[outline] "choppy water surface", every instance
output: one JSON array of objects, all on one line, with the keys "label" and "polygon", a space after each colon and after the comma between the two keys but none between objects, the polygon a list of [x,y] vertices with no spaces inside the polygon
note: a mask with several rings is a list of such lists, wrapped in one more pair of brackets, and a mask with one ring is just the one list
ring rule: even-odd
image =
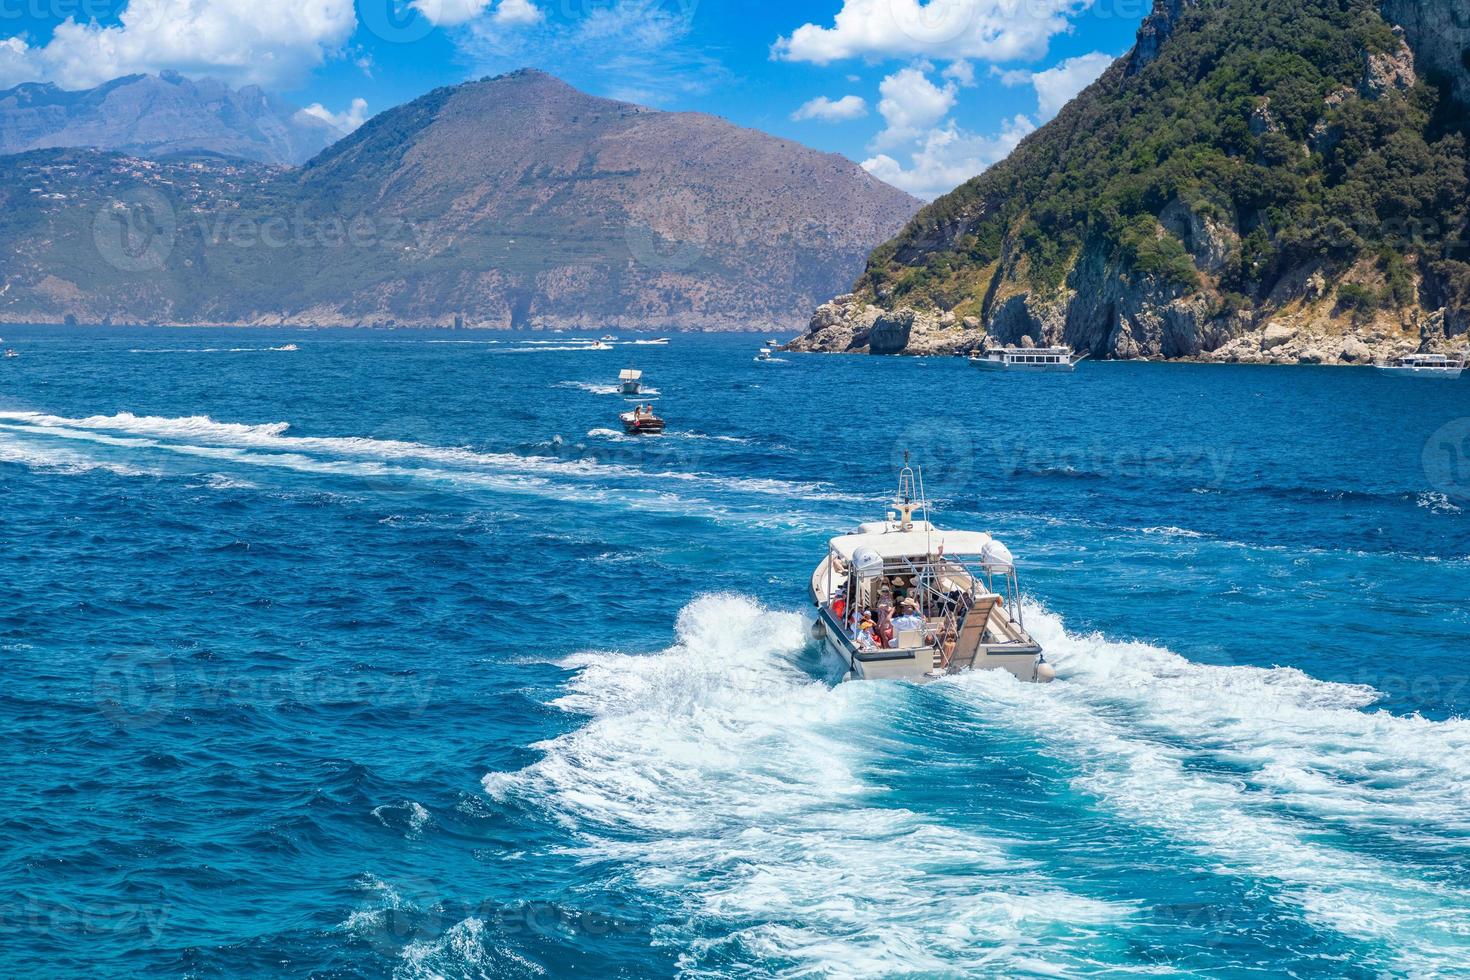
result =
[{"label": "choppy water surface", "polygon": [[[0,718],[7,758],[0,859],[6,905],[0,964],[6,974],[235,976],[852,975],[1457,976],[1470,972],[1470,615],[1470,383],[1409,382],[1364,370],[1085,363],[1074,377],[982,375],[958,361],[796,357],[755,364],[753,337],[710,336],[598,352],[562,335],[5,329],[20,358],[0,361],[0,641],[6,660]],[[1020,557],[1033,626],[1062,677],[1048,688],[981,673],[930,685],[839,684],[809,639],[803,586],[829,535],[881,512],[903,448],[924,464],[939,523],[992,528]],[[644,369],[670,433],[640,442],[619,434],[614,379],[630,363]]]}]

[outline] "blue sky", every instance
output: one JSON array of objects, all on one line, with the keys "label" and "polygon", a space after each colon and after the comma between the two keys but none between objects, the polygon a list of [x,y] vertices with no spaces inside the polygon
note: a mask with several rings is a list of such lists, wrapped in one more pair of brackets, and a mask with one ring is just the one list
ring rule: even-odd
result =
[{"label": "blue sky", "polygon": [[0,88],[28,80],[50,80],[66,88],[83,88],[127,72],[169,70],[261,85],[346,126],[440,86],[527,66],[542,68],[590,92],[674,110],[700,110],[853,158],[884,179],[926,198],[944,192],[998,159],[1130,45],[1148,0],[796,0],[758,5],[721,0],[202,0],[0,0]]}]

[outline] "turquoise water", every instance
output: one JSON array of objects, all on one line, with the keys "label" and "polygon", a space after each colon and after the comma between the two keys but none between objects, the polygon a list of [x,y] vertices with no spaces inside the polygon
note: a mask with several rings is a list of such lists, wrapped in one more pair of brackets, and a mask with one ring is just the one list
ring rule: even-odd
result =
[{"label": "turquoise water", "polygon": [[[1452,976],[1470,974],[1470,614],[1470,383],[1413,382],[1364,370],[1085,363],[1073,377],[982,375],[958,361],[799,357],[754,364],[754,337],[702,336],[596,353],[561,337],[411,333],[9,329],[0,331],[22,357],[0,362],[0,641],[7,659],[0,715],[5,747],[0,973],[54,975],[426,977],[879,975]],[[986,672],[931,685],[841,684],[809,639],[804,584],[830,535],[881,513],[904,448],[924,465],[938,524],[990,528],[1019,556],[1029,620],[1061,676],[1045,688]],[[644,368],[670,433],[636,442],[617,433],[617,370]]]}]

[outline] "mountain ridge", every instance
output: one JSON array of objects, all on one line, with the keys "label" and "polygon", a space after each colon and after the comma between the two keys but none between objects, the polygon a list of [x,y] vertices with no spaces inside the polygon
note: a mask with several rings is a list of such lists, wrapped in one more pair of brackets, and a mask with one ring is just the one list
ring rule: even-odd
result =
[{"label": "mountain ridge", "polygon": [[87,147],[149,157],[205,153],[272,164],[301,164],[346,134],[326,121],[306,113],[253,85],[235,89],[215,79],[194,80],[167,70],[156,75],[136,74],[116,78],[91,89],[70,91],[49,83],[25,83],[0,92],[0,155],[40,149]]},{"label": "mountain ridge", "polygon": [[[1470,266],[1465,245],[1466,115],[1454,96],[1462,77],[1454,71],[1420,74],[1405,30],[1386,21],[1370,1],[1156,0],[1133,49],[999,164],[924,208],[899,236],[875,250],[853,291],[819,307],[798,349],[925,353],[970,351],[991,343],[1066,344],[1099,357],[1176,357],[1245,361],[1361,362],[1372,357],[1456,343],[1470,326]],[[1433,0],[1417,9],[1431,23],[1451,0]]]},{"label": "mountain ridge", "polygon": [[[359,325],[387,324],[549,328],[612,325],[653,329],[713,328],[798,329],[815,303],[856,276],[872,247],[898,231],[920,203],[844,159],[702,114],[663,112],[587,95],[542,72],[525,70],[434,91],[376,117],[296,170],[190,158],[143,166],[128,158],[73,150],[0,159],[19,210],[0,223],[0,240],[24,261],[0,290],[0,319]],[[77,257],[99,253],[95,238],[117,235],[115,218],[125,219],[119,243],[170,241],[156,268],[131,271]],[[164,219],[134,221],[140,205]]]}]

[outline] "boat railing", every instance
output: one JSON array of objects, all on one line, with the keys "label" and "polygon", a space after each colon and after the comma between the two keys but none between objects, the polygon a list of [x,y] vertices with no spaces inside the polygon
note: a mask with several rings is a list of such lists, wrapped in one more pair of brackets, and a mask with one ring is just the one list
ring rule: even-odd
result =
[{"label": "boat railing", "polygon": [[[871,580],[898,578],[914,580],[908,594],[926,611],[941,610],[940,615],[953,615],[956,591],[969,600],[964,604],[966,611],[983,595],[998,595],[1008,618],[1024,631],[1018,579],[1013,565],[985,562],[978,559],[965,560],[949,556],[934,556],[926,560],[903,558],[886,560],[880,569],[865,577]],[[829,576],[827,604],[831,604],[839,594],[856,595],[850,580],[840,588],[835,588]],[[957,587],[956,577],[970,582],[968,589],[956,588],[945,591],[938,585],[947,578]],[[958,627],[963,616],[952,625]]]}]

